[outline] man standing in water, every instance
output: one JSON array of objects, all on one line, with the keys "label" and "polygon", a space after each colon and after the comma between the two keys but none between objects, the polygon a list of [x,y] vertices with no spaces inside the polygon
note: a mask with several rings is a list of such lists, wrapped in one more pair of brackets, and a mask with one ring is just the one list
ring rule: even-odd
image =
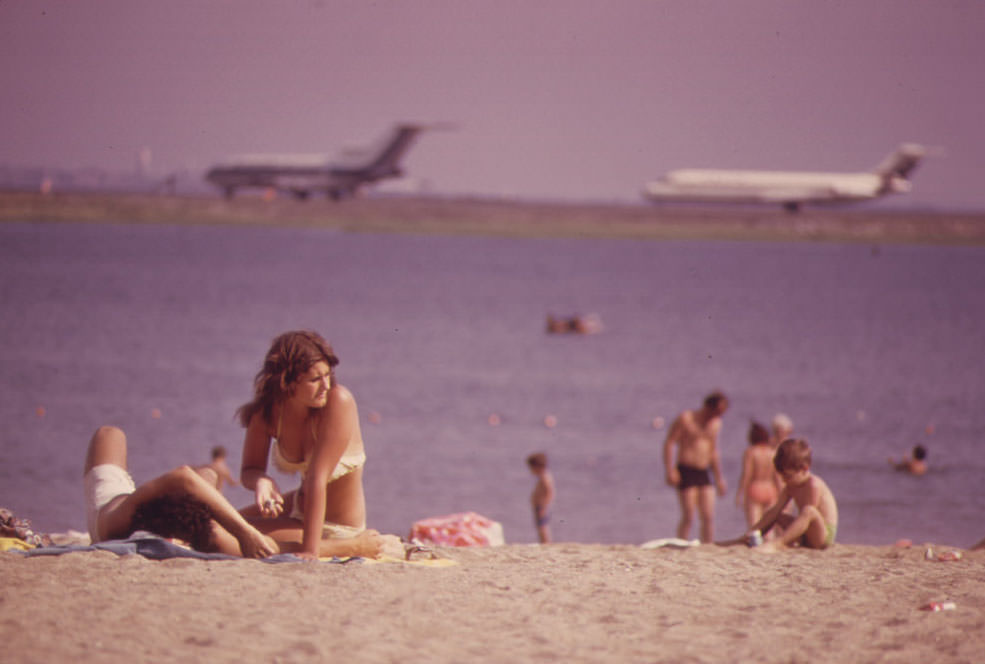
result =
[{"label": "man standing in water", "polygon": [[[720,496],[724,496],[728,490],[721,471],[717,440],[721,427],[722,417],[729,405],[725,394],[716,391],[707,396],[701,409],[694,411],[684,411],[672,423],[664,444],[663,453],[667,484],[677,487],[681,509],[681,518],[677,531],[677,538],[687,539],[697,509],[701,519],[700,536],[702,543],[713,542],[713,516],[716,487]],[[677,446],[677,462],[675,467],[673,460],[675,446]],[[713,472],[715,486],[710,485]]]}]

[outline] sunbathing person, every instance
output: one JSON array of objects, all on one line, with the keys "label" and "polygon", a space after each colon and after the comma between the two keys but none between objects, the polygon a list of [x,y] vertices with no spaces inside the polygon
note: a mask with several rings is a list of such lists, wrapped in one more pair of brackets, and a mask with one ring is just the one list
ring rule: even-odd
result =
[{"label": "sunbathing person", "polygon": [[247,522],[221,494],[190,467],[182,466],[136,487],[127,469],[127,444],[124,432],[116,427],[104,426],[97,430],[90,441],[84,467],[84,487],[88,529],[93,543],[127,537],[136,530],[148,530],[160,536],[178,538],[205,552],[217,552],[254,558],[262,558],[279,552],[279,545]]}]

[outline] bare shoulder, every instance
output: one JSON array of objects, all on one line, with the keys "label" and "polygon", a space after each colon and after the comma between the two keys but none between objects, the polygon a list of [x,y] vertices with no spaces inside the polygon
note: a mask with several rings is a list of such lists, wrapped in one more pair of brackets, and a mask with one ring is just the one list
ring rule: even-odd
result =
[{"label": "bare shoulder", "polygon": [[355,407],[355,397],[348,388],[341,384],[336,384],[328,393],[328,405],[332,406]]},{"label": "bare shoulder", "polygon": [[811,473],[811,483],[815,489],[823,491],[829,491],[828,485],[826,483],[820,476],[814,473]]}]

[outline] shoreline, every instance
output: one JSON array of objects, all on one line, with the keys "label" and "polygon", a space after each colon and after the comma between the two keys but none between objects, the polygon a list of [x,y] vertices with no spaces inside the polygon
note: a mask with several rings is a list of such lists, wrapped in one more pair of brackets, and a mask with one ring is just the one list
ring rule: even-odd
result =
[{"label": "shoreline", "polygon": [[[30,558],[0,553],[0,578],[6,591],[0,606],[0,629],[7,651],[19,661],[325,661],[341,657],[350,662],[398,661],[408,657],[426,657],[428,661],[712,662],[977,661],[985,644],[985,551],[967,552],[961,560],[946,563],[924,560],[924,549],[837,544],[827,551],[794,551],[764,556],[744,547],[643,550],[629,545],[559,544],[440,550],[457,565],[428,568],[405,563],[265,564],[253,561],[150,560],[101,552]],[[957,608],[933,613],[920,608],[933,601],[953,601]]]},{"label": "shoreline", "polygon": [[64,222],[301,227],[330,229],[342,232],[431,234],[534,238],[597,238],[646,240],[798,241],[880,244],[939,244],[965,246],[985,246],[985,213],[927,212],[838,208],[809,209],[795,214],[772,208],[665,207],[623,204],[530,202],[489,199],[408,197],[362,198],[337,203],[325,200],[300,201],[243,196],[230,202],[218,197],[115,193],[55,193],[45,195],[33,192],[0,191],[0,222]]}]

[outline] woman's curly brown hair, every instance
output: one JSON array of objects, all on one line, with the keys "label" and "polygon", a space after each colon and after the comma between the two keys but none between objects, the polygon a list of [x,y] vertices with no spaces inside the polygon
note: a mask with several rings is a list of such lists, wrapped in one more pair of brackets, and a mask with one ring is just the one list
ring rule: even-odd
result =
[{"label": "woman's curly brown hair", "polygon": [[328,364],[331,383],[335,384],[335,366],[340,363],[330,344],[315,331],[291,331],[282,334],[274,339],[265,357],[263,365],[254,382],[254,399],[237,409],[237,416],[242,426],[246,427],[254,415],[259,412],[266,421],[270,422],[274,405],[288,397],[293,384],[317,362],[323,361]]}]

